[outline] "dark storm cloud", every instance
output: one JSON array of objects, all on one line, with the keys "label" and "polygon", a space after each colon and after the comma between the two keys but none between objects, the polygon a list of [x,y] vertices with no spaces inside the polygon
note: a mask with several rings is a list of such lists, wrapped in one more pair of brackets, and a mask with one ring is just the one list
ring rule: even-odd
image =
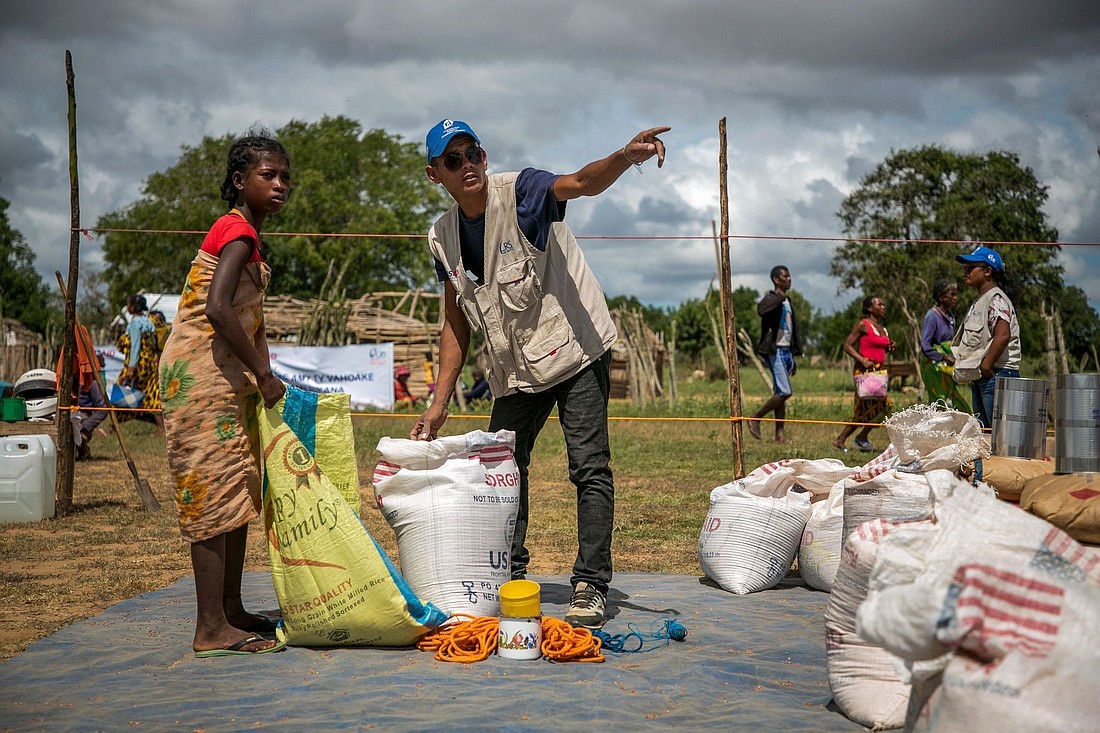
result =
[{"label": "dark storm cloud", "polygon": [[[644,125],[673,124],[667,166],[627,175],[598,199],[571,202],[568,216],[578,234],[707,234],[717,216],[716,120],[729,117],[732,230],[742,234],[838,235],[835,212],[844,195],[892,151],[934,143],[965,151],[1012,150],[1052,189],[1047,213],[1066,239],[1100,242],[1100,157],[1100,17],[1095,0],[1036,3],[1032,0],[878,0],[751,2],[744,0],[600,0],[533,3],[510,0],[455,0],[446,4],[321,0],[301,4],[250,0],[74,0],[6,3],[0,39],[0,192],[13,203],[8,213],[39,252],[39,269],[49,274],[66,258],[68,218],[64,49],[72,49],[76,65],[83,215],[90,219],[135,202],[147,177],[176,163],[182,146],[241,130],[256,121],[276,129],[290,120],[344,114],[419,143],[426,128],[445,115],[469,120],[484,138],[494,172],[532,165],[565,173],[613,151]],[[701,295],[714,272],[712,243],[680,240],[669,258],[669,241],[616,243],[586,240],[583,245],[607,290],[672,303]],[[735,281],[761,289],[776,258],[798,265],[796,289],[824,305],[835,299],[827,270],[831,245],[752,239],[735,243]],[[1100,265],[1090,253],[1074,272],[1094,301],[1100,300]],[[87,262],[96,262],[98,243],[86,243]]]},{"label": "dark storm cloud", "polygon": [[53,161],[53,156],[38,137],[13,131],[6,126],[0,124],[0,177],[10,177],[16,180],[25,181],[30,178],[34,178]]}]

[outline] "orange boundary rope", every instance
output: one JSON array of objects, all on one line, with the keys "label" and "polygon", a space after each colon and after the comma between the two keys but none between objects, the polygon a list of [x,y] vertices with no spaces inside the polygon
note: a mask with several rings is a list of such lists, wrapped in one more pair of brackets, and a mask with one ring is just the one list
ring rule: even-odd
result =
[{"label": "orange boundary rope", "polygon": [[[780,421],[773,417],[764,417],[758,418],[747,416],[709,417],[653,417],[631,416],[608,416],[608,421],[665,422],[749,422],[768,423]],[[84,407],[72,405],[61,409],[73,412],[131,412],[160,413],[162,409],[152,408]],[[863,423],[829,420],[820,420],[784,418],[782,422],[795,424],[847,426],[881,426],[882,422],[870,423]],[[351,417],[394,418],[407,419],[417,417],[411,413],[387,413],[350,412]],[[464,414],[449,415],[448,420],[464,419],[489,420],[490,415]],[[558,420],[558,415],[552,415],[547,419]]]},{"label": "orange boundary rope", "polygon": [[[474,617],[464,614],[452,614],[450,622],[429,632],[418,641],[417,648],[422,651],[433,651],[435,659],[446,662],[471,663],[483,661],[493,654],[497,647],[499,635],[499,619],[495,617]],[[587,629],[575,627],[561,620],[545,616],[542,620],[543,641],[541,647],[543,657],[552,662],[604,662],[605,658],[600,651],[602,642]]]}]

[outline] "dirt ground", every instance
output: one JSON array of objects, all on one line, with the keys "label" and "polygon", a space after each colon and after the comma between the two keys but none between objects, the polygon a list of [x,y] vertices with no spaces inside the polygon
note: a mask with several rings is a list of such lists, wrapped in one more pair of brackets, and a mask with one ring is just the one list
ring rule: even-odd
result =
[{"label": "dirt ground", "polygon": [[[132,449],[139,474],[149,482],[162,507],[158,512],[145,510],[126,465],[111,438],[101,437],[98,441],[103,456],[75,464],[73,510],[65,516],[34,523],[0,525],[0,661],[23,651],[27,645],[77,620],[92,617],[120,601],[168,586],[192,574],[188,545],[180,538],[174,501],[170,493],[167,460],[161,455]],[[261,519],[250,524],[246,571],[270,569]],[[392,532],[376,512],[366,512],[364,518],[374,536],[391,552],[397,551]]]},{"label": "dirt ground", "polygon": [[[192,575],[188,546],[180,537],[163,442],[149,426],[128,424],[123,428],[140,475],[148,480],[162,507],[157,513],[145,510],[113,436],[102,435],[92,443],[96,458],[75,464],[73,509],[65,516],[34,523],[0,525],[0,661],[14,656],[36,641],[79,619],[90,618],[121,601],[168,586]],[[615,558],[617,570],[697,573],[696,542],[701,518],[668,511],[674,496],[686,490],[676,477],[635,479],[625,472],[617,477],[617,493],[626,511],[617,511]],[[562,455],[536,461],[532,467],[532,486],[538,486],[538,509],[533,514],[527,542],[532,551],[531,573],[567,573],[575,555],[575,491],[566,478]],[[372,503],[370,481],[375,459],[372,438],[357,441],[363,521],[391,558],[399,559],[394,534]],[[271,569],[261,519],[250,525],[246,571]],[[706,491],[692,501],[705,516]],[[545,441],[548,453],[557,450],[552,438]]]}]

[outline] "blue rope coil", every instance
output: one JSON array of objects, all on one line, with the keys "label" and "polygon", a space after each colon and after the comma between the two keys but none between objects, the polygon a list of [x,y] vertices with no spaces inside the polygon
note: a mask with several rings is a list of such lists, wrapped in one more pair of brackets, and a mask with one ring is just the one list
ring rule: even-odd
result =
[{"label": "blue rope coil", "polygon": [[603,651],[619,654],[644,652],[667,646],[670,640],[683,641],[687,635],[687,629],[673,618],[663,617],[652,622],[648,632],[641,631],[634,623],[627,624],[628,632],[624,634],[610,634],[601,630],[593,630],[592,634],[601,640]]}]

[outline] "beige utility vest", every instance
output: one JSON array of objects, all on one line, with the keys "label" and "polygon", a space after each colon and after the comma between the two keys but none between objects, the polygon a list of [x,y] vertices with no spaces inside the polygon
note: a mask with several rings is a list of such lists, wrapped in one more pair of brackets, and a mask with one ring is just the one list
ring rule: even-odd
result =
[{"label": "beige utility vest", "polygon": [[431,227],[428,237],[431,252],[444,266],[471,328],[484,334],[492,360],[488,379],[494,397],[502,397],[517,391],[540,392],[572,376],[605,353],[616,340],[616,330],[605,302],[604,294],[567,225],[563,221],[552,224],[545,252],[538,251],[527,239],[518,225],[515,193],[516,173],[489,175],[487,185],[488,196],[484,227],[484,284],[472,282],[462,265],[459,232],[459,208],[457,203]]},{"label": "beige utility vest", "polygon": [[953,340],[952,351],[955,361],[953,373],[956,382],[970,382],[980,378],[980,365],[992,341],[993,334],[988,325],[988,312],[990,303],[995,295],[1000,294],[1008,301],[1011,310],[1009,342],[993,367],[994,371],[1005,368],[1019,369],[1021,354],[1019,327],[1014,308],[1003,291],[997,287],[993,287],[975,301],[968,311]]}]

